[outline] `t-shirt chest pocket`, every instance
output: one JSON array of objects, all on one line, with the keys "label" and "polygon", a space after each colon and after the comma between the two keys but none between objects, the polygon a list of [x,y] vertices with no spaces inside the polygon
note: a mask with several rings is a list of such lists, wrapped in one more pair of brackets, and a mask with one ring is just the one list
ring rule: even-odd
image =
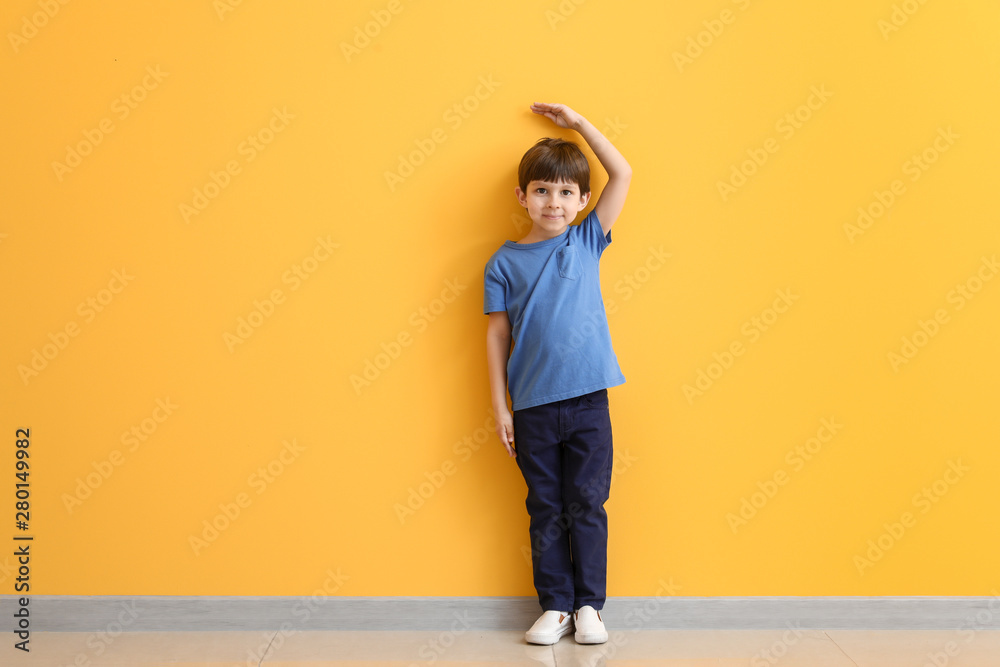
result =
[{"label": "t-shirt chest pocket", "polygon": [[580,263],[576,247],[572,245],[568,245],[558,249],[556,257],[558,270],[561,277],[567,279],[577,279],[580,275],[581,270]]}]

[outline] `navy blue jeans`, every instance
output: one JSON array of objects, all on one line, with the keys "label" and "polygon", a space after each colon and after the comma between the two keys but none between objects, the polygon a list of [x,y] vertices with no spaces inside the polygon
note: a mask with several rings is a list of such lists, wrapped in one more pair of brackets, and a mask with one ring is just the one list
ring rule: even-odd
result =
[{"label": "navy blue jeans", "polygon": [[542,609],[572,612],[587,604],[598,610],[603,608],[606,597],[607,546],[608,532],[605,504],[609,496],[613,459],[612,438],[607,389],[513,412],[516,460],[528,487],[526,506],[530,519],[529,527],[534,583]]}]

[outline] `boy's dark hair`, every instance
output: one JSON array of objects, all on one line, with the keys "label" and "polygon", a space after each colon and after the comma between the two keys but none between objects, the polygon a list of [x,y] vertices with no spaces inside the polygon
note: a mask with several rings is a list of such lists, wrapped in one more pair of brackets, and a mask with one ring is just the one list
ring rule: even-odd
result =
[{"label": "boy's dark hair", "polygon": [[542,138],[525,153],[521,160],[518,171],[519,187],[526,193],[529,182],[537,180],[555,182],[574,182],[578,184],[581,195],[590,192],[589,175],[590,177],[589,163],[579,146],[573,142],[555,138]]}]

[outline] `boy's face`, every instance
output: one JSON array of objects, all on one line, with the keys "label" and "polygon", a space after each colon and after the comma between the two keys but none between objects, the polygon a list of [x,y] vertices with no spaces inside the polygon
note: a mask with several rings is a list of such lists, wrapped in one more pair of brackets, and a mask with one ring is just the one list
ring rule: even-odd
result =
[{"label": "boy's face", "polygon": [[525,207],[533,223],[532,232],[545,238],[553,238],[561,234],[572,223],[579,212],[584,209],[589,201],[591,192],[580,194],[578,183],[572,182],[553,182],[536,180],[528,183],[527,192],[523,192],[519,186],[514,190],[521,205]]}]

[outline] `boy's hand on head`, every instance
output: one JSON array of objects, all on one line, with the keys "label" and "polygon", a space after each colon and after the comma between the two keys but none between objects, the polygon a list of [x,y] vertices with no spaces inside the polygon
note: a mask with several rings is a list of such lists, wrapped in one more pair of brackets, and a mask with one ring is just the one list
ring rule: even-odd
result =
[{"label": "boy's hand on head", "polygon": [[496,418],[496,432],[502,443],[506,449],[509,457],[515,457],[516,453],[512,446],[514,441],[513,424],[512,416],[509,410],[505,410],[501,413],[497,413]]},{"label": "boy's hand on head", "polygon": [[575,129],[583,119],[582,116],[565,105],[561,104],[536,103],[531,104],[531,111],[537,114],[543,115],[551,120],[557,125],[564,128]]},{"label": "boy's hand on head", "polygon": [[626,159],[603,134],[584,117],[563,104],[532,103],[531,108],[532,112],[547,117],[558,126],[575,130],[584,138],[608,174],[609,179],[594,208],[600,222],[603,232],[607,235],[622,211],[631,180],[632,170]]}]

